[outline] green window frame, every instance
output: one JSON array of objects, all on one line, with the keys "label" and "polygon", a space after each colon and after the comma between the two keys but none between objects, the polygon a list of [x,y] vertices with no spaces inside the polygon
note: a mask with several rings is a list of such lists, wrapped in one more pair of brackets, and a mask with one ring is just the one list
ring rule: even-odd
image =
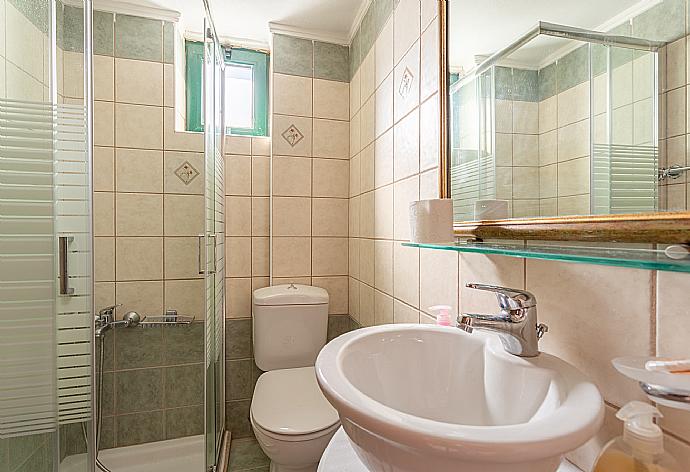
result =
[{"label": "green window frame", "polygon": [[[226,131],[232,135],[257,136],[268,136],[269,55],[264,52],[240,48],[225,48],[225,63],[252,67],[254,91],[253,102],[254,109],[253,118],[253,128],[230,128]],[[187,109],[187,130],[199,132],[204,130],[202,115],[202,84],[204,48],[202,42],[186,41],[186,87]]]}]

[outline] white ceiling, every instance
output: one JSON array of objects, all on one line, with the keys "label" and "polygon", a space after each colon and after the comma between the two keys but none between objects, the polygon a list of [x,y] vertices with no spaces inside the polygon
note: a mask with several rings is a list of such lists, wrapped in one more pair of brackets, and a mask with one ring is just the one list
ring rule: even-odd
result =
[{"label": "white ceiling", "polygon": [[[589,29],[593,29],[608,23],[613,23],[629,16],[632,11],[640,11],[658,2],[654,0],[486,0],[480,2],[474,0],[450,0],[449,41],[449,61],[453,70],[462,67],[468,72],[475,63],[475,56],[488,56],[502,49],[542,21]],[[511,60],[517,63],[535,67],[563,47],[569,45],[567,40],[541,37],[527,45],[511,56]]]},{"label": "white ceiling", "polygon": [[[352,26],[364,0],[209,0],[218,36],[240,40],[249,45],[268,45],[270,40],[269,22],[274,22],[336,40],[347,41]],[[141,0],[136,3],[181,12],[186,31],[199,32],[203,31],[204,10],[202,0]]]}]

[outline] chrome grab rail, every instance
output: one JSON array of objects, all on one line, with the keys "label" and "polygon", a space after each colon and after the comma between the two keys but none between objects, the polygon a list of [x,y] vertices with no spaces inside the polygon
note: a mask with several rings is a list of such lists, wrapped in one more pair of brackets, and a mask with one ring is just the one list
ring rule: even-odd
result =
[{"label": "chrome grab rail", "polygon": [[58,273],[59,281],[59,294],[62,296],[73,296],[75,292],[74,288],[69,287],[68,256],[68,249],[69,243],[73,241],[75,237],[66,235],[64,236],[58,236],[58,243],[59,275]]},{"label": "chrome grab rail", "polygon": [[204,267],[205,263],[205,243],[204,245],[205,238],[205,234],[198,234],[198,273],[201,275],[207,274],[212,274],[216,273],[217,267],[216,249],[217,247],[217,234],[209,234],[208,237],[212,239],[213,243],[213,266],[212,270],[206,271]]}]

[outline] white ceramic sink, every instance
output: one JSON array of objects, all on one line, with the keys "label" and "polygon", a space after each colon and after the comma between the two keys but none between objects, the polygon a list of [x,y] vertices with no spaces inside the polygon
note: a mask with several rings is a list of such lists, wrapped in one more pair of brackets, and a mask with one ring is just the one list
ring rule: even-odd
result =
[{"label": "white ceramic sink", "polygon": [[338,411],[344,428],[362,462],[372,471],[400,472],[555,472],[564,454],[582,445],[598,431],[603,419],[603,402],[598,390],[582,373],[562,360],[543,353],[534,358],[520,358],[507,353],[496,335],[476,330],[471,334],[452,328],[427,325],[384,325],[350,332],[333,340],[321,351],[316,362],[317,380],[326,397]]}]

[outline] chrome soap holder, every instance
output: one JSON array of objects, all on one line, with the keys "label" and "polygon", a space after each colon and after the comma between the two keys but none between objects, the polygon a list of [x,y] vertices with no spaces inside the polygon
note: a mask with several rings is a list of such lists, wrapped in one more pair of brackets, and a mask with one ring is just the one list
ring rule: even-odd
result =
[{"label": "chrome soap holder", "polygon": [[145,328],[147,327],[164,326],[184,326],[189,325],[195,320],[195,316],[189,316],[179,315],[176,310],[166,310],[165,314],[161,316],[145,316],[139,325]]}]

